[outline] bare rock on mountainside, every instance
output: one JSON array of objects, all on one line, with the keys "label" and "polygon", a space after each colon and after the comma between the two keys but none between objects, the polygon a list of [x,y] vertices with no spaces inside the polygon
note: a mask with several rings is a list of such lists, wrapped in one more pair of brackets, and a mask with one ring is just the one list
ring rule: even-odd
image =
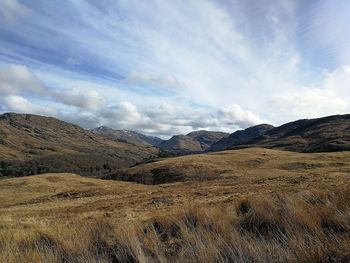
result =
[{"label": "bare rock on mountainside", "polygon": [[202,148],[202,150],[206,150],[210,148],[213,144],[220,140],[229,136],[229,134],[224,132],[218,132],[201,130],[199,131],[195,131],[187,134],[187,136],[188,136],[198,141],[200,144]]},{"label": "bare rock on mountainside", "polygon": [[176,135],[166,141],[162,142],[159,146],[162,150],[171,153],[178,154],[182,154],[197,153],[202,151],[202,148],[199,142],[193,138],[185,135]]},{"label": "bare rock on mountainside", "polygon": [[229,135],[223,132],[219,132],[207,131],[202,130],[200,131],[195,131],[190,133],[186,135],[178,135],[174,136],[168,140],[161,143],[159,146],[162,150],[180,155],[182,154],[197,153],[202,152],[208,149],[212,144],[225,137]]},{"label": "bare rock on mountainside", "polygon": [[[314,119],[305,119],[291,122],[275,128],[269,128],[262,132],[256,136],[248,136],[244,137],[251,128],[233,133],[227,140],[222,140],[212,146],[210,150],[214,151],[230,149],[234,149],[248,147],[260,147],[273,148],[299,152],[322,152],[345,151],[350,150],[350,114],[346,115],[337,115]],[[242,135],[243,140],[240,139]]]},{"label": "bare rock on mountainside", "polygon": [[183,154],[196,153],[204,151],[208,149],[214,143],[223,138],[228,136],[228,133],[207,131],[201,130],[192,132],[186,135],[176,135],[168,140],[163,140],[157,137],[152,136],[148,136],[137,132],[128,130],[117,130],[104,126],[103,126],[90,130],[93,132],[104,136],[110,139],[117,141],[124,141],[130,143],[139,144],[150,145],[158,147],[164,151],[173,154],[179,155]]},{"label": "bare rock on mountainside", "polygon": [[118,141],[125,141],[129,143],[138,144],[142,144],[152,146],[159,146],[163,141],[163,140],[157,137],[153,136],[148,136],[134,131],[128,130],[119,130],[113,129],[105,126],[101,126],[90,130],[93,132],[104,136],[109,138],[110,139]]},{"label": "bare rock on mountainside", "polygon": [[132,144],[125,142],[117,142],[72,124],[50,117],[26,114],[5,113],[0,116],[0,175],[7,175],[12,176],[27,175],[52,171],[59,172],[76,172],[85,175],[94,175],[120,168],[131,166],[146,159],[155,157],[158,153],[159,149],[149,146]]}]

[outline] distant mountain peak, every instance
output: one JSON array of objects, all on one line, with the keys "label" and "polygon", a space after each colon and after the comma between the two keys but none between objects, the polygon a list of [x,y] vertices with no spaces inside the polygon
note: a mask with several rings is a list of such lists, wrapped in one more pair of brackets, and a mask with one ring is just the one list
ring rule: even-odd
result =
[{"label": "distant mountain peak", "polygon": [[126,141],[130,143],[136,144],[140,144],[152,146],[159,146],[159,144],[163,142],[163,140],[157,137],[153,136],[149,136],[135,131],[124,129],[117,130],[106,126],[101,126],[91,130],[92,132],[97,133],[106,137],[113,140],[120,141]]},{"label": "distant mountain peak", "polygon": [[313,119],[302,119],[284,124],[278,127],[274,127],[266,124],[259,125],[235,132],[228,137],[221,140],[214,144],[209,150],[216,151],[246,147],[262,147],[280,149],[301,152],[322,152],[350,150],[350,114],[345,115],[335,115]]},{"label": "distant mountain peak", "polygon": [[73,124],[68,123],[55,118],[29,114],[4,113],[0,117],[0,161],[6,162],[6,170],[0,172],[4,175],[15,176],[28,175],[53,171],[60,172],[77,172],[83,175],[98,175],[112,170],[130,166],[149,158],[153,158],[157,156],[159,149],[143,145],[135,145],[125,142],[120,142],[114,141]]},{"label": "distant mountain peak", "polygon": [[200,131],[195,131],[191,132],[186,135],[176,135],[171,138],[167,141],[165,141],[158,146],[163,150],[177,154],[182,154],[195,153],[202,152],[208,149],[212,144],[225,137],[230,135],[228,133],[202,130],[198,130]]},{"label": "distant mountain peak", "polygon": [[217,151],[227,149],[235,145],[243,144],[250,141],[251,140],[262,135],[267,131],[273,128],[274,128],[274,126],[267,124],[262,124],[254,126],[244,129],[246,130],[239,130],[224,138],[220,140],[211,146],[209,150],[212,151]]}]

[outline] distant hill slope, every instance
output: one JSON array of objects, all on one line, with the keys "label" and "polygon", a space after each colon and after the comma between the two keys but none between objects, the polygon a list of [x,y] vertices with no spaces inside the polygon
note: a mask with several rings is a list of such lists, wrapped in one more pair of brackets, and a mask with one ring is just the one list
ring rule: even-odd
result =
[{"label": "distant hill slope", "polygon": [[249,143],[250,144],[262,146],[270,148],[276,148],[300,152],[326,152],[350,150],[350,115],[335,115],[332,116],[321,118],[305,120],[300,120],[286,124],[268,131],[262,136],[257,138]]},{"label": "distant hill slope", "polygon": [[229,133],[200,130],[201,131],[195,131],[187,134],[187,136],[188,136],[198,141],[201,146],[202,150],[206,150],[208,149],[214,144],[218,141],[229,136]]},{"label": "distant hill slope", "polygon": [[158,154],[158,149],[148,146],[140,145],[136,145],[124,142],[118,142],[111,140],[75,125],[53,118],[27,114],[4,113],[0,117],[0,175],[11,175],[15,176],[41,173],[46,172],[75,172],[85,175],[95,175],[108,172],[114,169],[131,166],[146,159],[152,158]]},{"label": "distant hill slope", "polygon": [[162,150],[171,153],[178,154],[182,154],[197,153],[202,151],[202,148],[199,142],[193,138],[185,135],[176,135],[171,138],[161,143],[159,146]]},{"label": "distant hill slope", "polygon": [[232,147],[236,145],[244,144],[262,135],[268,131],[269,130],[273,128],[273,126],[268,124],[262,124],[255,126],[251,127],[244,130],[240,130],[233,133],[229,136],[222,139],[218,141],[212,145],[211,146],[209,150],[212,151],[218,151],[231,148]]},{"label": "distant hill slope", "polygon": [[[122,170],[110,175],[110,179],[133,181],[145,184],[160,184],[180,182],[197,182],[196,186],[192,189],[199,189],[202,187],[198,182],[206,182],[213,188],[217,187],[222,190],[224,188],[231,189],[236,187],[256,185],[256,190],[266,186],[271,187],[272,184],[278,183],[280,188],[300,187],[301,184],[307,185],[314,183],[322,183],[326,186],[331,181],[336,182],[340,185],[349,180],[350,164],[350,152],[314,153],[302,153],[271,149],[257,148],[247,148],[245,149],[233,150],[211,153],[189,155],[158,160]],[[220,187],[216,185],[216,181],[221,181]]]},{"label": "distant hill slope", "polygon": [[[253,134],[248,133],[250,128],[234,133],[230,136],[231,140],[227,143],[223,140],[212,146],[211,150],[216,151],[220,150],[233,149],[245,147],[260,147],[273,148],[301,152],[326,152],[350,150],[350,115],[336,115],[314,119],[305,119],[291,122],[275,128],[267,129],[256,136],[248,136]],[[242,136],[243,140],[238,139]],[[232,139],[236,137],[236,141]]]},{"label": "distant hill slope", "polygon": [[180,154],[198,153],[207,150],[212,144],[225,137],[229,135],[229,134],[221,132],[206,131],[200,130],[202,131],[195,131],[190,133],[186,135],[176,135],[166,141],[164,141],[158,146],[163,150],[171,153]]},{"label": "distant hill slope", "polygon": [[119,130],[113,129],[105,126],[101,126],[90,130],[93,132],[104,136],[110,139],[118,141],[125,141],[129,143],[137,144],[141,144],[153,146],[159,146],[163,141],[163,140],[157,137],[152,136],[148,136],[134,131],[126,130]]}]

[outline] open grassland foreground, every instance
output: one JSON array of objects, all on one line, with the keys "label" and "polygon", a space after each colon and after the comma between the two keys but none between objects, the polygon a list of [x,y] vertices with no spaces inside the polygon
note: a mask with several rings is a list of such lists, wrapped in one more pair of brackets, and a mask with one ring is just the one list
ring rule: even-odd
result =
[{"label": "open grassland foreground", "polygon": [[292,262],[350,262],[350,152],[306,154],[254,148],[242,150],[170,158],[127,169],[113,178],[146,183],[127,182],[87,178],[72,174],[48,174],[0,180],[0,262]]}]

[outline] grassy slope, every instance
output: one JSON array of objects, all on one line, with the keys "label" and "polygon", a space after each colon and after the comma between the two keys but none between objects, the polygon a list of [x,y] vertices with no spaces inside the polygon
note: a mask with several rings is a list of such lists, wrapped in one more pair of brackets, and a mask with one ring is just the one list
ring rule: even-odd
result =
[{"label": "grassy slope", "polygon": [[[42,218],[25,222],[18,218],[18,223],[1,221],[0,236],[0,261],[9,263],[30,262],[70,262],[74,263],[121,262],[318,262],[350,262],[350,246],[350,188],[346,185],[327,191],[304,191],[294,194],[245,197],[225,205],[212,207],[190,205],[174,208],[163,214],[152,213],[152,219],[132,224],[126,220],[121,223],[108,213],[104,215],[98,214],[82,218],[77,215],[73,221],[55,214],[55,220],[50,222]],[[41,179],[56,178],[45,174]],[[104,212],[108,209],[103,207]]]},{"label": "grassy slope", "polygon": [[116,216],[123,214],[129,219],[146,219],[151,214],[157,211],[163,212],[174,206],[181,206],[190,200],[197,202],[211,205],[233,201],[243,195],[251,195],[268,194],[276,192],[286,193],[314,189],[327,189],[349,184],[350,175],[349,152],[323,154],[305,154],[263,149],[246,149],[244,150],[171,158],[129,169],[133,173],[137,171],[138,175],[156,167],[167,167],[171,169],[177,169],[187,176],[179,182],[156,185],[145,185],[128,182],[114,181],[85,178],[70,174],[51,174],[0,180],[0,219],[9,221],[16,220],[20,217],[24,220],[32,216],[37,217],[37,213],[44,217],[53,218],[58,215],[69,218],[79,216],[85,217],[95,213],[102,214],[107,211]]},{"label": "grassy slope", "polygon": [[157,153],[157,148],[141,145],[137,145],[121,142],[112,141],[90,131],[85,130],[79,126],[64,122],[54,118],[35,115],[7,113],[0,116],[0,159],[25,160],[53,155],[64,154],[93,154],[111,157],[119,159],[124,162],[132,164]]},{"label": "grassy slope", "polygon": [[75,125],[71,124],[52,118],[34,115],[9,113],[0,115],[0,176],[22,176],[52,172],[66,172],[77,173],[87,176],[99,176],[107,174],[120,168],[128,167],[149,158],[153,158],[158,154],[159,150],[151,146],[132,144],[124,142],[119,142],[111,140]]},{"label": "grassy slope", "polygon": [[[180,169],[187,177],[179,182],[156,185],[147,185],[125,182],[86,178],[71,174],[52,174],[0,180],[0,246],[6,247],[0,253],[0,257],[7,258],[15,249],[21,255],[37,259],[47,253],[51,253],[58,247],[62,247],[73,255],[94,252],[95,256],[89,254],[90,260],[79,262],[109,262],[96,260],[96,253],[87,248],[88,244],[95,246],[94,239],[107,234],[101,242],[118,242],[109,239],[125,235],[119,243],[127,246],[124,252],[141,261],[150,250],[163,260],[171,258],[175,250],[180,263],[187,259],[191,262],[199,262],[205,257],[212,259],[223,257],[216,262],[225,262],[225,257],[234,258],[239,257],[238,252],[242,251],[242,258],[258,259],[262,254],[270,263],[273,258],[272,252],[277,250],[280,260],[292,262],[301,257],[308,259],[318,259],[332,256],[331,252],[346,260],[349,230],[349,220],[348,201],[350,170],[348,162],[350,153],[303,154],[263,149],[247,149],[204,155],[197,155],[172,158],[129,169],[131,171],[153,169],[160,166]],[[286,244],[281,246],[274,233],[270,241],[268,236],[259,237],[259,232],[266,228],[273,232],[281,229],[298,234],[289,236]],[[196,204],[204,209],[196,210],[194,217],[199,222],[194,228],[187,224],[188,216],[181,211],[189,204]],[[151,218],[155,218],[150,236],[142,231],[137,233],[129,229],[134,222],[138,227],[141,223],[148,225]],[[235,207],[243,211],[248,210],[239,206],[247,200],[249,213],[235,214]],[[178,224],[181,230],[181,237],[171,230],[173,224]],[[287,213],[288,218],[279,218],[280,211],[285,206],[286,210],[282,214]],[[34,244],[39,244],[46,252],[38,251]],[[127,228],[129,232],[117,231],[118,227]],[[311,234],[314,243],[306,243]],[[212,222],[214,228],[208,228],[207,222]],[[315,191],[321,193],[319,197],[311,193]],[[109,249],[106,253],[112,253],[106,244],[103,249]],[[98,222],[108,222],[108,226],[102,225]],[[166,239],[162,233],[169,231]],[[51,259],[44,262],[60,262]],[[246,234],[240,232],[242,225]],[[342,233],[327,233],[329,230]],[[13,241],[5,242],[10,236]],[[335,247],[330,240],[336,240]],[[307,228],[314,232],[306,233]],[[338,193],[347,193],[338,197]],[[285,245],[291,250],[285,250]]]},{"label": "grassy slope", "polygon": [[138,166],[125,170],[123,177],[126,179],[156,184],[160,182],[204,181],[211,180],[210,184],[214,184],[223,182],[223,188],[226,183],[234,185],[240,185],[243,187],[249,184],[259,185],[259,189],[267,184],[274,186],[276,183],[280,185],[287,185],[296,184],[302,187],[317,180],[321,183],[327,184],[327,182],[340,182],[349,178],[350,168],[350,152],[326,153],[322,153],[306,154],[291,152],[258,148],[248,148],[250,149],[234,150],[215,153],[192,155],[166,159]]}]

